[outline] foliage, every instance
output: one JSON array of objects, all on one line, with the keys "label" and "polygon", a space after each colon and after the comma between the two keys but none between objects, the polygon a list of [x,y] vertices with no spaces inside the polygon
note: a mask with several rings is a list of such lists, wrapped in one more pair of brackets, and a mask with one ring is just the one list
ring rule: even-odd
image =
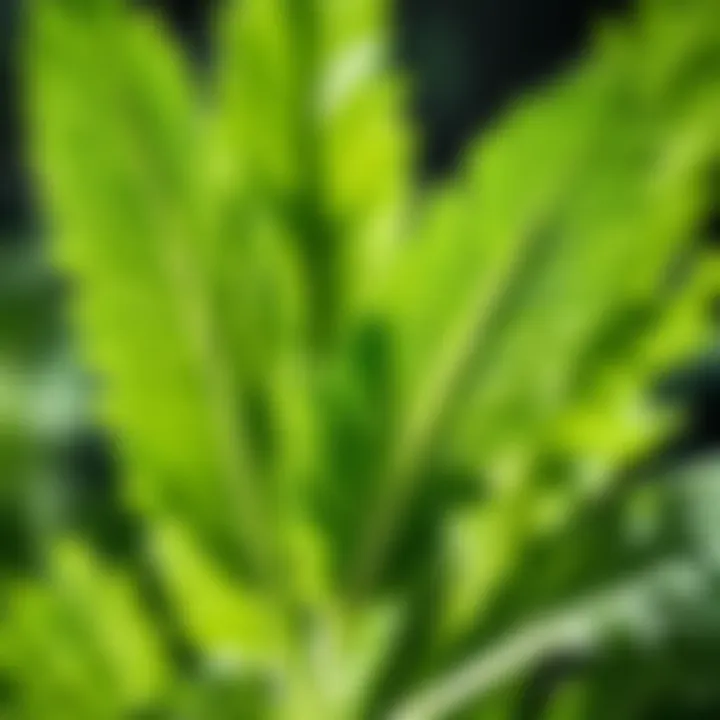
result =
[{"label": "foliage", "polygon": [[[602,649],[609,634],[662,640],[678,608],[709,592],[706,561],[668,555],[667,508],[660,488],[638,484],[655,470],[646,460],[683,419],[654,389],[666,372],[700,353],[713,338],[709,304],[718,287],[718,253],[701,242],[704,222],[715,200],[710,176],[720,151],[720,17],[714,0],[648,1],[624,25],[604,28],[589,56],[561,80],[525,98],[471,148],[456,179],[422,190],[413,186],[413,131],[403,112],[404,90],[387,57],[388,8],[383,0],[252,0],[229,2],[217,19],[217,54],[211,77],[196,78],[157,17],[118,0],[33,0],[29,14],[26,62],[35,167],[46,207],[53,260],[72,284],[71,309],[84,359],[96,382],[96,414],[114,439],[125,507],[143,520],[144,573],[99,556],[88,544],[60,533],[47,544],[41,573],[10,585],[0,659],[13,688],[8,700],[11,717],[116,718],[142,713],[165,717],[406,718],[514,716],[527,677],[550,655]],[[586,717],[605,679],[601,669],[546,704],[547,717]],[[643,685],[617,696],[617,714],[642,704]]]}]

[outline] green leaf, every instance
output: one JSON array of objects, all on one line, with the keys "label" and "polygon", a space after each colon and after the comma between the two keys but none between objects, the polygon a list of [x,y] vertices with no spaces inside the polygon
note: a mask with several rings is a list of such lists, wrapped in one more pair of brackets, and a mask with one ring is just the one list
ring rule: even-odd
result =
[{"label": "green leaf", "polygon": [[169,677],[167,663],[149,618],[145,615],[132,582],[120,572],[101,563],[76,541],[63,541],[53,549],[46,577],[38,580],[18,582],[10,592],[0,642],[0,665],[20,687],[18,711],[21,717],[51,717],[59,708],[63,718],[114,718],[149,707],[167,690]]},{"label": "green leaf", "polygon": [[[132,504],[161,515],[171,507],[212,541],[231,547],[258,572],[267,572],[267,529],[248,436],[241,412],[231,351],[214,309],[217,298],[202,227],[202,176],[198,171],[200,120],[189,75],[155,19],[128,10],[123,3],[89,3],[83,11],[73,3],[38,3],[33,16],[35,28],[31,49],[37,156],[57,244],[54,250],[59,262],[78,282],[72,305],[88,360],[101,378],[101,415],[116,435]],[[102,56],[109,62],[100,69],[93,59]]]},{"label": "green leaf", "polygon": [[[583,67],[541,97],[529,100],[479,146],[460,181],[439,191],[431,201],[419,236],[400,268],[386,307],[398,334],[399,421],[371,520],[360,542],[359,576],[369,585],[396,531],[424,463],[436,456],[487,477],[494,486],[508,486],[504,466],[524,476],[540,453],[562,452],[615,470],[657,442],[668,421],[648,400],[647,392],[678,355],[668,348],[664,358],[645,346],[655,334],[667,334],[676,303],[694,305],[682,325],[686,335],[676,346],[680,352],[700,351],[710,335],[709,300],[717,288],[717,274],[689,247],[711,201],[701,188],[717,152],[718,103],[710,98],[720,80],[717,72],[687,88],[681,103],[676,100],[677,75],[660,76],[626,72],[647,52],[655,50],[652,22],[642,17],[639,26],[644,44],[625,33],[599,47]],[[708,33],[708,10],[701,3],[683,27],[696,39],[692,46],[683,46],[672,67],[718,56],[717,33]],[[631,318],[639,318],[631,336],[612,341]],[[568,426],[581,437],[566,438]],[[694,276],[712,274],[711,282]],[[683,293],[694,300],[676,300]]]}]

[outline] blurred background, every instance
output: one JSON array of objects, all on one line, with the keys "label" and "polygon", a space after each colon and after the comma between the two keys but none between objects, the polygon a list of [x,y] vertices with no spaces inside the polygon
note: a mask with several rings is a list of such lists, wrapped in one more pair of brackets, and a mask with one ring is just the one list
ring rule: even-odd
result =
[{"label": "blurred background", "polygon": [[[0,0],[0,475],[11,465],[7,452],[25,453],[32,473],[43,481],[25,484],[19,476],[1,485],[0,556],[3,577],[25,572],[33,563],[32,538],[54,524],[77,526],[94,537],[99,546],[134,562],[134,547],[141,530],[115,500],[113,460],[102,432],[87,421],[83,408],[84,389],[59,306],[64,291],[47,267],[24,155],[23,121],[19,96],[16,47],[23,10],[22,0]],[[488,126],[523,92],[545,81],[583,53],[598,18],[632,12],[632,2],[622,0],[397,0],[395,35],[398,59],[413,80],[413,113],[422,131],[422,174],[427,180],[450,174],[469,140]],[[711,355],[668,381],[663,391],[678,394],[690,409],[690,423],[679,441],[663,450],[660,463],[673,463],[682,456],[712,467],[720,441],[720,354]],[[657,702],[643,718],[720,718],[720,647],[695,639],[681,650],[692,660],[680,669],[667,670],[667,693],[658,692]],[[208,23],[218,0],[145,0],[163,11],[199,67],[208,60]],[[3,420],[12,417],[35,428],[34,443],[42,443],[42,450],[5,441],[23,429]],[[541,686],[582,661],[573,657],[558,659],[538,681]],[[532,708],[532,696],[543,690],[528,688],[528,708]],[[720,494],[720,472],[715,472],[716,494]]]}]

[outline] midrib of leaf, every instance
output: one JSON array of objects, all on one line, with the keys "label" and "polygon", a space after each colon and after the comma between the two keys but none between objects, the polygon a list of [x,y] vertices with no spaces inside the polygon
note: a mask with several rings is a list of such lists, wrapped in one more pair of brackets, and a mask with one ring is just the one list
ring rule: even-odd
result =
[{"label": "midrib of leaf", "polygon": [[372,583],[382,561],[383,554],[393,539],[417,473],[456,403],[462,400],[463,382],[490,335],[496,318],[505,315],[505,309],[513,305],[515,296],[522,290],[528,258],[534,255],[547,240],[542,233],[535,232],[538,223],[534,217],[518,235],[503,267],[496,272],[490,290],[485,282],[479,282],[465,311],[455,321],[451,338],[444,348],[418,398],[412,405],[406,422],[388,462],[380,487],[382,491],[375,514],[371,512],[364,543],[360,544],[360,558],[351,594],[354,599],[362,598]]},{"label": "midrib of leaf", "polygon": [[416,693],[398,702],[388,715],[388,720],[439,720],[467,707],[469,703],[480,699],[499,684],[517,677],[550,652],[583,649],[593,645],[612,627],[634,626],[638,618],[646,618],[652,623],[650,615],[659,592],[672,592],[696,586],[701,579],[698,568],[682,560],[670,560],[645,572],[639,577],[580,600],[546,617],[540,617],[511,632],[445,676],[431,682]]},{"label": "midrib of leaf", "polygon": [[211,423],[223,471],[221,475],[226,492],[238,512],[237,529],[249,551],[256,570],[263,575],[267,573],[269,545],[266,541],[261,509],[256,491],[258,476],[253,467],[250,450],[245,440],[247,436],[238,412],[233,412],[233,398],[239,398],[232,376],[231,366],[219,340],[219,334],[215,328],[208,291],[199,272],[194,269],[193,259],[181,250],[180,233],[168,232],[163,243],[163,263],[176,305],[179,318],[178,326],[188,331],[190,344],[197,356],[198,365],[201,369]]}]

